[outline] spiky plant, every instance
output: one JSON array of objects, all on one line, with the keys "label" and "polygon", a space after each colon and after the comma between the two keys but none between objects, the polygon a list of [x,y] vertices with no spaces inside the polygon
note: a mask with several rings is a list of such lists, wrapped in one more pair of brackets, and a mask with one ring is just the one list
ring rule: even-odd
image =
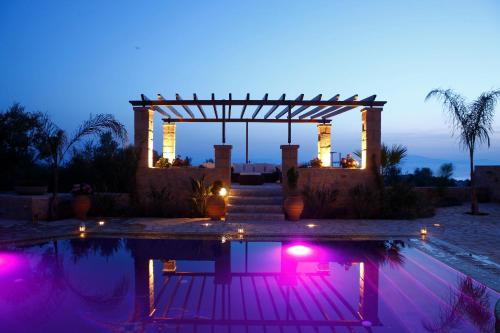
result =
[{"label": "spiky plant", "polygon": [[127,139],[127,132],[124,126],[110,114],[96,114],[98,115],[92,116],[81,124],[72,136],[68,137],[67,133],[56,125],[47,115],[42,116],[39,136],[40,140],[36,143],[39,151],[39,157],[48,161],[53,173],[53,185],[50,209],[51,217],[55,217],[56,213],[57,198],[59,183],[59,170],[68,151],[76,144],[86,137],[93,136],[99,136],[107,132],[111,133],[118,138],[124,143]]},{"label": "spiky plant", "polygon": [[458,135],[461,148],[467,149],[469,153],[470,176],[471,186],[471,214],[479,214],[479,209],[474,176],[474,156],[476,148],[485,143],[490,147],[490,136],[493,130],[492,126],[494,117],[496,103],[500,95],[500,90],[483,92],[478,98],[471,102],[467,102],[463,96],[450,89],[434,89],[428,93],[425,99],[426,101],[432,98],[436,99],[442,103],[444,112],[449,116],[452,135]]}]

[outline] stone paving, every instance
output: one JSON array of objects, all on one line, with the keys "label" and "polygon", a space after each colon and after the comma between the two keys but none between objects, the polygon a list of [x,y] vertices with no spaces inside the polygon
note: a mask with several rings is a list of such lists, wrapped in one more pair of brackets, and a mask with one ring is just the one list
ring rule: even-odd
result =
[{"label": "stone paving", "polygon": [[[290,237],[358,239],[404,239],[414,246],[500,292],[500,204],[482,204],[481,210],[489,214],[482,216],[472,216],[464,213],[468,207],[460,206],[439,209],[434,217],[426,219],[406,220],[304,220],[297,222],[283,221],[245,222],[234,223],[196,219],[179,218],[175,219],[153,218],[107,218],[104,226],[100,226],[93,220],[86,221],[86,236],[174,237],[215,236],[237,237],[238,228],[244,228],[244,237],[249,238]],[[34,223],[25,221],[0,220],[0,244],[15,241],[30,241],[49,238],[79,237],[78,227],[81,221],[69,219],[59,221]],[[424,241],[419,233],[422,226],[427,227],[428,235]]]}]

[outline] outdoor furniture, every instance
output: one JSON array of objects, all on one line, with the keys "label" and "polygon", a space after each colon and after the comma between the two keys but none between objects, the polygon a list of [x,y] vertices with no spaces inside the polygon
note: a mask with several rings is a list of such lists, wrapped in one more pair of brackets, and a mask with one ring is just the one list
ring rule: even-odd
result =
[{"label": "outdoor furniture", "polygon": [[[279,168],[273,164],[267,163],[234,163],[232,166],[232,178],[231,176],[233,182],[238,182],[241,184],[248,182],[253,183],[257,183],[261,184],[265,182],[276,182],[279,178]],[[241,175],[245,175],[242,178]],[[259,174],[259,177],[255,176]]]},{"label": "outdoor furniture", "polygon": [[264,178],[262,174],[257,172],[251,172],[247,173],[240,173],[238,177],[238,183],[241,185],[262,185],[264,182]]}]

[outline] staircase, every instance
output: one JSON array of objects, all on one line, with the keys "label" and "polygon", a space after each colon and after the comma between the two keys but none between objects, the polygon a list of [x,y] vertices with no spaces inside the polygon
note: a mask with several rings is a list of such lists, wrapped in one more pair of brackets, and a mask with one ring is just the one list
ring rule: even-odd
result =
[{"label": "staircase", "polygon": [[249,185],[240,185],[234,184],[230,191],[228,200],[228,211],[225,219],[230,222],[241,221],[282,221],[285,219],[282,207],[283,198],[282,197],[282,188],[279,184]]}]

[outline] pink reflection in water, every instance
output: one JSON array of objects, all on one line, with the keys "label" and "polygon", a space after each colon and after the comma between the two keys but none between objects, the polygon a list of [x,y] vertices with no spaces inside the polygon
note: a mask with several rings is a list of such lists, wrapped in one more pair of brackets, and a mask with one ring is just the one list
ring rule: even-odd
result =
[{"label": "pink reflection in water", "polygon": [[287,248],[286,252],[291,255],[299,257],[302,257],[311,255],[312,251],[313,250],[309,247],[304,245],[294,245]]},{"label": "pink reflection in water", "polygon": [[15,269],[19,264],[19,260],[16,256],[9,253],[0,253],[0,275],[3,274],[7,273]]}]

